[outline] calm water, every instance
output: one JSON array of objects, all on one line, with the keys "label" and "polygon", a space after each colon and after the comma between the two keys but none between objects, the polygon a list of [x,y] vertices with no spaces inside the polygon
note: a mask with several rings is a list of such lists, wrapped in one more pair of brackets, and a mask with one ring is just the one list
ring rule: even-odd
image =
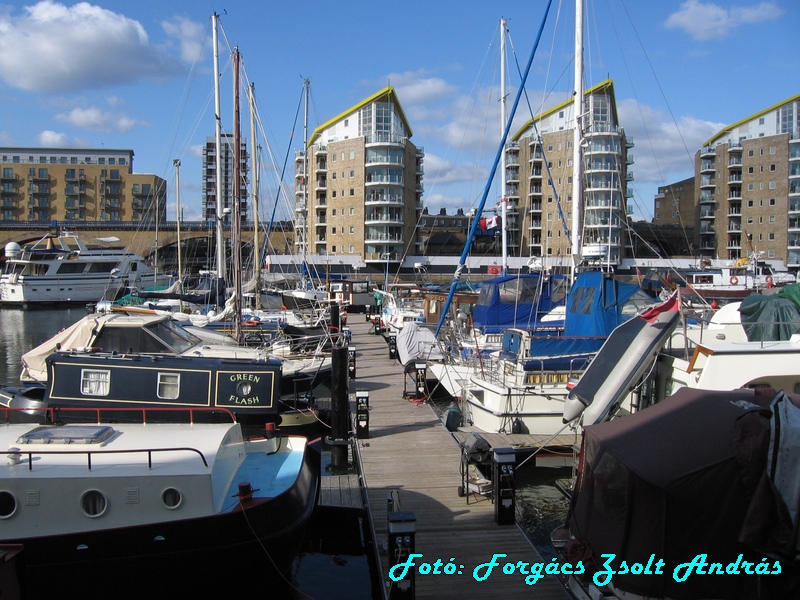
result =
[{"label": "calm water", "polygon": [[48,339],[64,328],[74,323],[87,314],[86,308],[80,306],[64,309],[25,310],[10,308],[0,308],[0,329],[2,340],[0,344],[0,385],[18,385],[21,368],[20,357],[24,353]]}]

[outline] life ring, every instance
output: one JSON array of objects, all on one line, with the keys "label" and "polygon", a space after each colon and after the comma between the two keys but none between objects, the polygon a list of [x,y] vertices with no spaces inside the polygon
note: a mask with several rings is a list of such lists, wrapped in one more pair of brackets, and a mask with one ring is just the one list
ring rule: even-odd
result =
[{"label": "life ring", "polygon": [[244,321],[244,325],[247,326],[256,326],[260,324],[261,323],[257,320],[251,320],[253,319]]},{"label": "life ring", "polygon": [[773,278],[771,275],[767,275],[766,278],[766,282],[768,287],[772,287],[773,283]]},{"label": "life ring", "polygon": [[738,283],[738,278],[735,276],[731,276],[730,279],[730,284],[733,285],[737,285]]}]

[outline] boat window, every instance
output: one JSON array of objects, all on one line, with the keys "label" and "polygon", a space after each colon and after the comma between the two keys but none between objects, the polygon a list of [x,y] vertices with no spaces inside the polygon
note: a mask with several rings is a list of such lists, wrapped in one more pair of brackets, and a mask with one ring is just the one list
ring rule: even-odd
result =
[{"label": "boat window", "polygon": [[88,369],[81,369],[81,393],[85,395],[100,396],[106,396],[109,394],[110,382],[110,370]]},{"label": "boat window", "polygon": [[90,490],[85,492],[81,498],[81,507],[86,515],[90,517],[97,517],[102,515],[106,511],[107,505],[107,501],[105,495],[101,492],[97,490]]},{"label": "boat window", "polygon": [[72,261],[68,262],[65,262],[59,266],[57,273],[60,274],[78,274],[83,273],[86,267],[86,264]]},{"label": "boat window", "polygon": [[574,314],[591,314],[594,303],[596,288],[582,287],[574,290],[570,298],[570,302],[569,311]]},{"label": "boat window", "polygon": [[201,339],[189,332],[184,328],[174,323],[170,320],[166,320],[157,323],[154,327],[147,328],[148,333],[156,337],[166,345],[173,349],[175,353],[182,353],[188,350],[194,346],[202,343]]},{"label": "boat window", "polygon": [[172,509],[176,508],[181,505],[182,499],[182,495],[177,489],[173,488],[167,488],[162,494],[162,501],[166,507]]},{"label": "boat window", "polygon": [[4,519],[10,517],[16,512],[17,504],[15,497],[9,492],[4,490],[0,492],[0,519]]},{"label": "boat window", "polygon": [[117,262],[97,262],[95,263],[91,263],[89,268],[89,272],[94,273],[110,273],[113,269],[117,267]]},{"label": "boat window", "polygon": [[164,373],[158,372],[157,395],[159,399],[177,399],[180,394],[180,374],[176,373]]}]

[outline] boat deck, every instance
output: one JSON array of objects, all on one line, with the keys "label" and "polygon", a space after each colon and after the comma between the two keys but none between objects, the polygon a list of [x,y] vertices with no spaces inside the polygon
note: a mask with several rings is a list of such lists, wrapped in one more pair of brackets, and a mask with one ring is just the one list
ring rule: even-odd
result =
[{"label": "boat deck", "polygon": [[[462,450],[460,444],[445,427],[429,405],[408,400],[403,391],[414,388],[414,381],[404,381],[403,369],[397,361],[390,359],[387,345],[382,337],[368,334],[370,324],[358,319],[359,315],[351,315],[352,346],[356,348],[356,378],[349,381],[350,394],[358,390],[369,390],[369,438],[357,440],[355,450],[364,486],[364,498],[371,516],[383,580],[388,590],[392,583],[388,576],[389,569],[399,561],[387,552],[389,539],[387,515],[390,509],[412,514],[416,517],[414,553],[424,555],[415,559],[415,563],[434,563],[439,558],[443,566],[452,561],[458,568],[454,574],[424,574],[416,571],[416,598],[466,597],[475,598],[519,597],[531,595],[543,600],[568,598],[557,578],[549,575],[530,586],[518,569],[511,575],[503,574],[505,563],[535,563],[544,561],[517,525],[497,525],[491,498],[481,495],[458,496]],[[494,554],[505,555],[496,559],[499,563],[484,580],[475,579],[474,572],[477,567],[492,560]],[[337,488],[326,494],[344,496],[340,480],[327,482],[328,488]]]}]

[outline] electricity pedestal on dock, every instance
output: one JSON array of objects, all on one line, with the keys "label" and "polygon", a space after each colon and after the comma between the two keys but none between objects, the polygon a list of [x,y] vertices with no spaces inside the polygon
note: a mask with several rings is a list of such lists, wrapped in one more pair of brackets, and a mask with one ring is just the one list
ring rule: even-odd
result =
[{"label": "electricity pedestal on dock", "polygon": [[[415,513],[406,511],[387,512],[388,526],[388,551],[391,565],[396,565],[407,561],[410,554],[415,552],[415,540],[416,518]],[[404,577],[398,581],[390,580],[389,598],[396,600],[404,599],[413,600],[415,596],[415,568],[409,568],[406,572]]]},{"label": "electricity pedestal on dock", "polygon": [[349,422],[348,370],[349,354],[348,347],[335,347],[331,349],[332,357],[331,386],[332,396],[331,401],[332,405],[331,416],[331,435],[326,441],[331,447],[331,467],[334,471],[348,468]]},{"label": "electricity pedestal on dock", "polygon": [[348,359],[347,363],[348,367],[348,374],[351,379],[356,379],[356,346],[347,346],[348,355]]},{"label": "electricity pedestal on dock", "polygon": [[389,360],[397,360],[397,346],[396,335],[390,335],[388,338]]},{"label": "electricity pedestal on dock", "polygon": [[493,451],[492,472],[494,511],[495,520],[498,525],[515,524],[515,490],[514,471],[516,460],[514,448],[496,448]]},{"label": "electricity pedestal on dock", "polygon": [[369,390],[362,389],[355,392],[356,406],[356,435],[357,439],[364,439],[369,438]]}]

